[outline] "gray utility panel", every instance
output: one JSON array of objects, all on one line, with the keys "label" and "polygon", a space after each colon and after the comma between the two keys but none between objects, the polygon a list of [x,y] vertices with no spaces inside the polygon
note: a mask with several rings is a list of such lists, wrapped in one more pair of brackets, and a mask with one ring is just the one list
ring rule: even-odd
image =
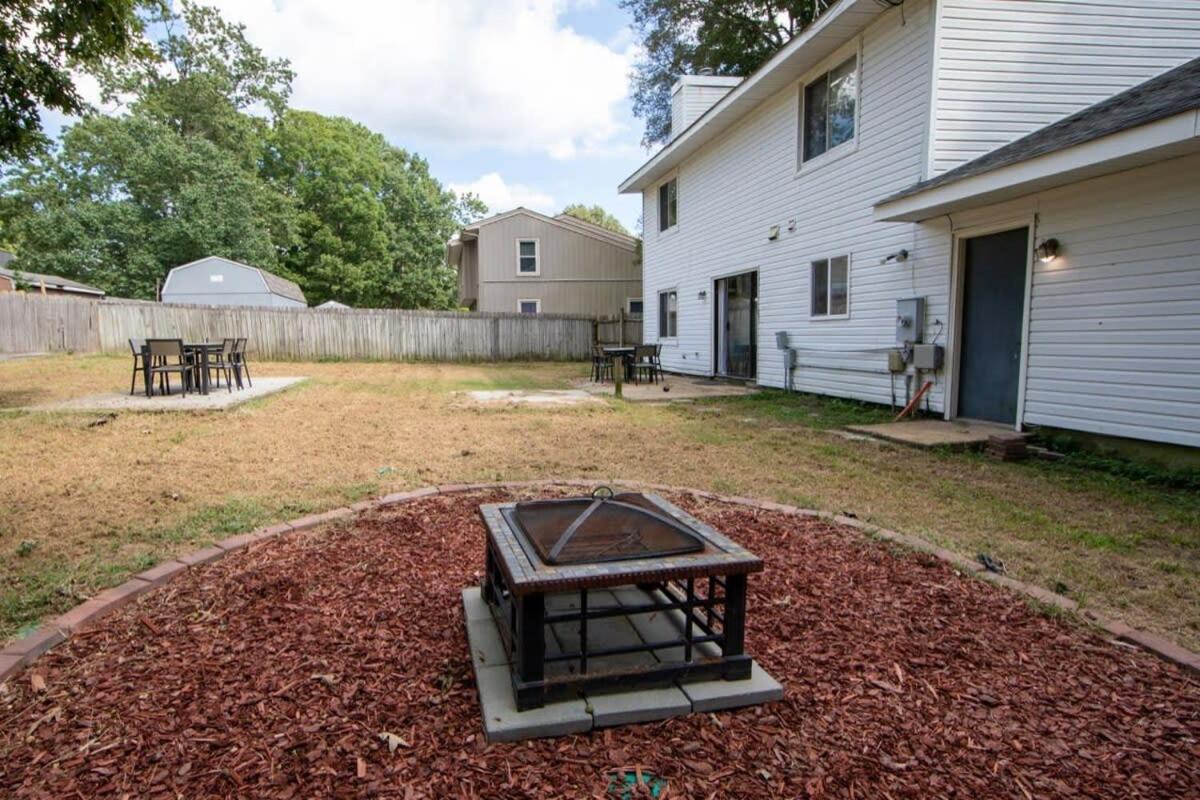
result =
[{"label": "gray utility panel", "polygon": [[898,347],[905,348],[913,344],[921,342],[924,328],[925,297],[920,297],[897,299],[896,316],[896,335],[895,342]]}]

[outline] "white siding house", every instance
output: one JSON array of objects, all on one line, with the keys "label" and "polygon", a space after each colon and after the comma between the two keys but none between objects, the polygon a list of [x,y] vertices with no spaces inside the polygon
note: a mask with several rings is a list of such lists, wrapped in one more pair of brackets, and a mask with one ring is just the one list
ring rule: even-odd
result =
[{"label": "white siding house", "polygon": [[210,256],[173,268],[168,274],[161,291],[161,301],[167,303],[305,308],[307,304],[304,294],[297,284],[265,270],[220,257]]},{"label": "white siding house", "polygon": [[[1062,180],[1018,183],[1006,193],[967,179],[884,202],[927,180],[978,166],[977,158],[1200,55],[1200,0],[1080,4],[1047,0],[909,0],[886,11],[873,0],[842,0],[756,72],[734,87],[622,184],[621,191],[643,194],[645,340],[662,342],[664,367],[684,373],[752,378],[760,384],[880,402],[901,401],[929,380],[928,408],[943,414],[1058,427],[1200,446],[1200,257],[1189,239],[1200,238],[1200,160],[1187,154],[1200,138],[1148,153],[1144,136],[1138,155],[1061,175]],[[903,372],[889,372],[888,352],[912,340],[946,346],[944,367],[916,369],[911,349]],[[922,329],[896,329],[907,297],[925,302]],[[1033,249],[1049,237],[1062,242],[1062,257],[1046,264],[1033,258]],[[671,184],[673,224],[660,225],[661,187]],[[1069,135],[1057,158],[1079,159]],[[776,348],[776,334],[783,332],[791,351]],[[946,200],[944,192],[975,193]]]}]

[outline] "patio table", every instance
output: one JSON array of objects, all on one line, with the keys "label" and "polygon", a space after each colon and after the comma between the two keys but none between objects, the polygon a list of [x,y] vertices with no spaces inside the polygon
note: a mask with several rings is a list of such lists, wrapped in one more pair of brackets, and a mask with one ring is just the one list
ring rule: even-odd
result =
[{"label": "patio table", "polygon": [[[185,354],[192,354],[194,367],[200,369],[200,393],[204,395],[209,394],[210,383],[208,367],[208,356],[210,352],[220,352],[224,342],[189,342],[184,344]],[[148,345],[142,345],[144,380],[148,395],[150,393],[151,371]],[[240,389],[240,373],[238,379]]]},{"label": "patio table", "polygon": [[633,346],[602,346],[602,351],[608,358],[621,357],[624,368],[626,381],[631,381],[633,378],[632,374],[633,366],[632,360],[637,348]]}]

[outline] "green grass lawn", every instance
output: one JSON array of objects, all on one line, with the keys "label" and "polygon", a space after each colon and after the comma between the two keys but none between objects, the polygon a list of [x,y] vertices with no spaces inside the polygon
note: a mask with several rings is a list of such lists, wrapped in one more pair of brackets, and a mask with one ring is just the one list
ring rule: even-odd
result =
[{"label": "green grass lawn", "polygon": [[[882,421],[890,416],[885,408],[848,401],[777,392],[672,405],[622,403],[551,409],[471,407],[456,392],[478,389],[562,388],[588,371],[578,364],[441,365],[378,363],[261,364],[254,375],[307,375],[312,381],[229,412],[191,414],[125,413],[109,418],[83,413],[0,412],[0,554],[0,636],[12,635],[155,562],[244,530],[378,494],[427,484],[545,478],[627,479],[687,486],[854,514],[867,521],[925,537],[970,557],[982,552],[1004,561],[1013,576],[1065,593],[1087,606],[1200,647],[1200,492],[1161,484],[1151,473],[1109,471],[1082,457],[1050,462],[999,463],[974,454],[922,451],[844,437],[838,430],[848,423]],[[129,368],[125,357],[60,356],[0,363],[0,409],[128,388]]]}]

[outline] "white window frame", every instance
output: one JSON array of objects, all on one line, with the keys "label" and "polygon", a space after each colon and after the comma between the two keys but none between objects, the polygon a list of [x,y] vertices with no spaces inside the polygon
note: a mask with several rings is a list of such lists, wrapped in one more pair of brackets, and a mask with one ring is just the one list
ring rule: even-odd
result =
[{"label": "white window frame", "polygon": [[[657,294],[657,329],[659,341],[675,341],[678,337],[679,307],[679,293],[677,288],[661,289]],[[669,317],[664,317],[662,299],[666,295],[675,295],[675,329],[672,333],[669,328]],[[665,327],[667,332],[663,333]]]},{"label": "white window frame", "polygon": [[644,316],[644,302],[643,298],[639,296],[639,297],[626,297],[625,307],[626,313],[631,314],[637,313],[632,310],[632,303],[637,302],[642,303],[643,307],[642,313]]},{"label": "white window frame", "polygon": [[[540,238],[532,237],[519,237],[515,240],[516,260],[516,274],[520,277],[536,277],[541,275],[540,246]],[[534,244],[534,259],[535,269],[531,272],[521,270],[521,244],[531,242]]]},{"label": "white window frame", "polygon": [[[853,260],[851,252],[846,252],[812,259],[808,262],[809,310],[809,319],[813,321],[840,320],[849,319],[851,307],[852,267]],[[838,314],[828,313],[832,296],[832,282],[829,278],[828,272],[834,259],[844,257],[846,260],[846,308],[844,313]],[[826,313],[822,314],[815,313],[813,309],[814,292],[813,269],[817,263],[824,261],[826,265],[827,274],[826,283]]]},{"label": "white window frame", "polygon": [[[676,173],[659,183],[655,190],[655,196],[654,201],[656,206],[657,228],[660,235],[668,233],[677,229],[679,222],[679,194],[678,173]],[[675,221],[666,227],[663,227],[661,196],[662,190],[673,182],[675,186]]]},{"label": "white window frame", "polygon": [[517,300],[517,313],[529,315],[523,310],[522,306],[527,303],[533,303],[535,307],[534,315],[540,314],[542,313],[541,298],[522,298]]},{"label": "white window frame", "polygon": [[[861,131],[862,82],[862,53],[861,38],[855,41],[824,60],[815,68],[801,78],[797,85],[798,120],[796,141],[797,153],[797,175],[806,168],[813,168],[821,164],[831,162],[857,150]],[[806,88],[820,78],[843,64],[851,58],[855,59],[856,90],[855,95],[854,133],[851,138],[833,147],[829,147],[819,155],[806,159],[804,143],[807,111],[805,97]]]}]

